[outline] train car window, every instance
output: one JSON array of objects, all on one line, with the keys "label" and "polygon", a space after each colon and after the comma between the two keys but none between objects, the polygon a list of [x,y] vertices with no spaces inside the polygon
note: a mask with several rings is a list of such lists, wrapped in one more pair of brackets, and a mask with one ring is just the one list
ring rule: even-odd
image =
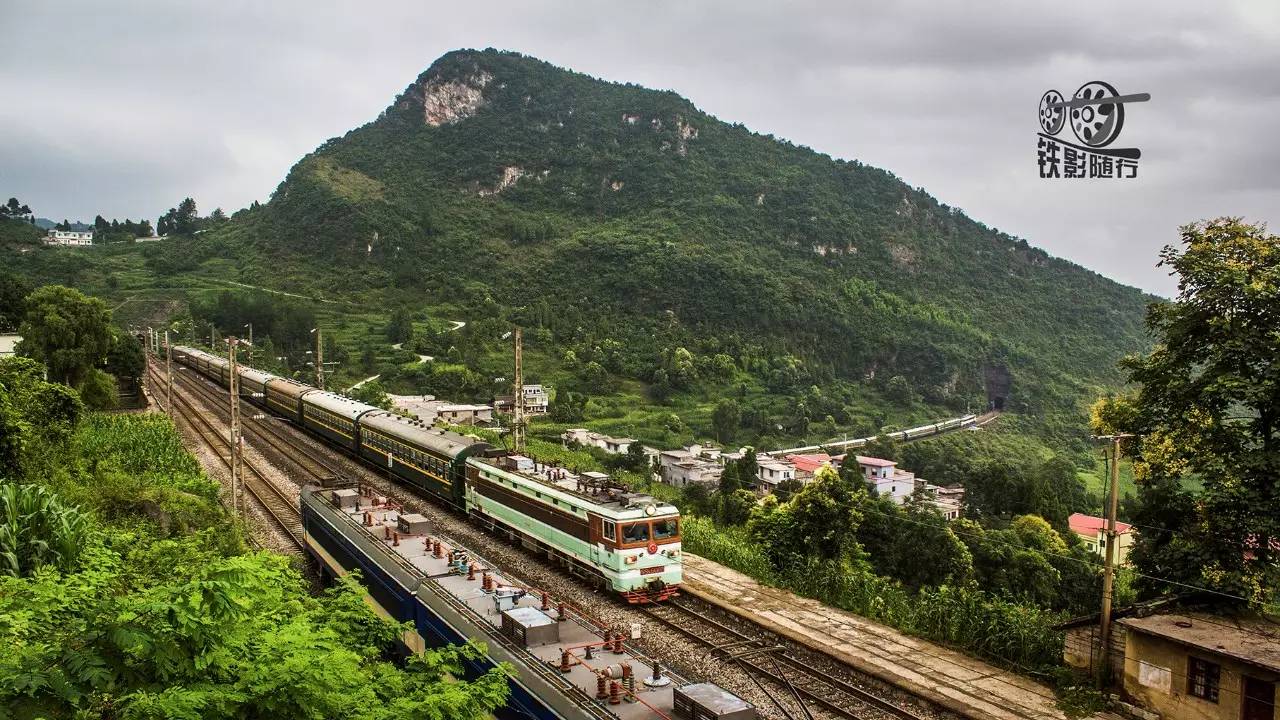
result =
[{"label": "train car window", "polygon": [[653,536],[655,540],[667,539],[678,536],[679,532],[679,524],[677,519],[673,519],[657,520],[652,523],[653,529]]},{"label": "train car window", "polygon": [[609,520],[603,520],[601,534],[604,539],[616,542],[616,523]]},{"label": "train car window", "polygon": [[623,526],[623,541],[626,543],[644,542],[649,540],[649,524],[647,523],[634,523]]}]

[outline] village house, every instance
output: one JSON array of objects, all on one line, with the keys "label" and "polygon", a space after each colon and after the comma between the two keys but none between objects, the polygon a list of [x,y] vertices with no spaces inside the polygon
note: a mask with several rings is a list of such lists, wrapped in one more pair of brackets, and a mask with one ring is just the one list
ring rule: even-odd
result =
[{"label": "village house", "polygon": [[819,469],[824,465],[832,463],[832,457],[826,453],[813,453],[809,454],[789,454],[785,458],[795,466],[795,478],[801,482],[806,484],[813,479]]},{"label": "village house", "polygon": [[46,245],[67,246],[91,246],[93,243],[93,231],[84,231],[58,230],[51,227],[44,241]]},{"label": "village house", "polygon": [[[1105,558],[1106,550],[1106,518],[1077,513],[1073,513],[1068,519],[1070,530],[1081,539],[1090,550],[1100,556]],[[1123,565],[1127,560],[1128,553],[1134,541],[1135,534],[1131,525],[1117,521],[1117,543],[1116,562]]]},{"label": "village house", "polygon": [[[534,415],[547,413],[549,406],[549,393],[545,386],[538,384],[523,384],[524,408],[526,414]],[[514,413],[514,405],[513,396],[509,395],[495,397],[493,407],[496,412],[507,413]]]},{"label": "village house", "polygon": [[407,396],[391,395],[393,406],[429,424],[441,422],[457,425],[490,425],[493,421],[493,407],[486,405],[452,403],[447,401],[437,400],[434,396],[428,395]]},{"label": "village house", "polygon": [[566,446],[572,442],[584,447],[595,447],[612,454],[626,454],[635,440],[630,438],[615,438],[604,434],[591,431],[584,428],[573,428],[565,431],[561,436],[563,442]]},{"label": "village house", "polygon": [[12,356],[16,354],[16,349],[17,345],[22,339],[21,335],[13,334],[0,334],[0,358]]},{"label": "village house", "polygon": [[720,461],[721,453],[719,448],[693,444],[680,449],[660,451],[659,456],[659,477],[661,481],[673,486],[682,488],[691,484],[714,485],[718,483],[723,472],[723,466]]},{"label": "village house", "polygon": [[458,425],[483,425],[492,422],[493,408],[487,405],[471,404],[455,404],[443,403],[435,407],[436,419],[448,423]]},{"label": "village house", "polygon": [[[945,488],[928,483],[911,472],[899,469],[895,461],[865,456],[855,456],[854,460],[858,465],[869,488],[879,496],[889,497],[897,504],[901,505],[909,498],[918,493],[937,508],[948,521],[958,519],[962,513],[964,493],[963,488],[955,487]],[[848,456],[842,456],[840,462],[847,462]]]},{"label": "village house", "polygon": [[1280,633],[1274,624],[1193,612],[1121,618],[1117,623],[1125,632],[1122,685],[1125,700],[1162,718],[1194,720],[1275,720],[1278,716],[1276,710],[1276,686],[1280,679]]},{"label": "village house", "polygon": [[783,482],[796,479],[796,469],[794,464],[786,460],[780,460],[773,458],[765,457],[758,460],[758,489],[762,492],[772,492],[777,486]]}]

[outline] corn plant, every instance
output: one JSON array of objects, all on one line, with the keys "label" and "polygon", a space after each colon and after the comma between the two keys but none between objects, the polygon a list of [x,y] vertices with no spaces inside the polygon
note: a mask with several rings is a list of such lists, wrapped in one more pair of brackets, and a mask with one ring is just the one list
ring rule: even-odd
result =
[{"label": "corn plant", "polygon": [[78,507],[64,505],[55,494],[41,486],[9,484],[0,485],[0,573],[17,577],[29,575],[42,567],[50,566],[63,570],[71,569],[77,559],[89,526],[88,517]]}]

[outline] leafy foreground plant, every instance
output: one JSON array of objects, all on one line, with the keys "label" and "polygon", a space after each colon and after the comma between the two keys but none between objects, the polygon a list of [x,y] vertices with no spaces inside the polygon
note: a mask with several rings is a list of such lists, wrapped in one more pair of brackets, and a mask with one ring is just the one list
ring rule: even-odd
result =
[{"label": "leafy foreground plant", "polygon": [[288,558],[268,552],[245,553],[242,531],[217,505],[216,490],[178,447],[172,426],[158,416],[93,416],[78,425],[74,440],[58,458],[61,466],[37,484],[0,486],[0,542],[4,542],[6,572],[0,575],[0,718],[380,718],[426,717],[438,720],[471,720],[486,717],[505,704],[509,691],[503,667],[463,681],[464,663],[484,654],[478,645],[433,650],[400,664],[390,660],[394,642],[405,629],[372,614],[355,579],[346,578],[317,597]]},{"label": "leafy foreground plant", "polygon": [[64,505],[57,496],[40,486],[30,485],[2,484],[0,488],[0,573],[17,577],[29,575],[45,566],[61,569],[70,568],[79,555],[81,543],[88,529],[88,517],[77,507]]}]

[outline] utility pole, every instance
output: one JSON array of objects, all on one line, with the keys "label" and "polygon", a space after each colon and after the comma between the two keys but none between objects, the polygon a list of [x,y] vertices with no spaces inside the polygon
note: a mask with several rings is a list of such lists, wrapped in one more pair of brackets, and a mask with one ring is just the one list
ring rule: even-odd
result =
[{"label": "utility pole", "polygon": [[253,355],[252,355],[254,346],[253,339],[253,327],[252,323],[248,323],[244,326],[248,329],[248,355],[251,363]]},{"label": "utility pole", "polygon": [[1107,519],[1105,561],[1100,619],[1100,633],[1101,639],[1099,677],[1100,682],[1104,682],[1109,674],[1110,644],[1112,629],[1112,610],[1115,562],[1118,543],[1118,534],[1116,530],[1118,503],[1119,462],[1121,454],[1121,440],[1132,436],[1131,434],[1119,433],[1113,435],[1099,436],[1095,439],[1110,441],[1112,446],[1109,471],[1110,483],[1107,510]]},{"label": "utility pole", "polygon": [[172,359],[171,347],[169,335],[169,331],[165,331],[166,369],[166,393],[165,408],[172,416],[172,411],[171,407],[172,397],[173,380],[171,359]]},{"label": "utility pole", "polygon": [[314,357],[315,361],[316,383],[317,388],[321,390],[325,389],[324,383],[322,330],[318,327],[312,330],[316,337],[315,353]]},{"label": "utility pole", "polygon": [[242,479],[240,471],[240,447],[241,437],[239,407],[239,385],[236,358],[237,339],[233,337],[228,337],[228,344],[230,408],[231,471],[232,483],[232,504],[233,514],[238,514],[240,510],[241,483]]},{"label": "utility pole", "polygon": [[523,453],[525,448],[525,435],[526,431],[525,410],[523,391],[522,358],[522,330],[517,326],[514,330],[514,379],[513,402],[512,441],[513,452]]}]

